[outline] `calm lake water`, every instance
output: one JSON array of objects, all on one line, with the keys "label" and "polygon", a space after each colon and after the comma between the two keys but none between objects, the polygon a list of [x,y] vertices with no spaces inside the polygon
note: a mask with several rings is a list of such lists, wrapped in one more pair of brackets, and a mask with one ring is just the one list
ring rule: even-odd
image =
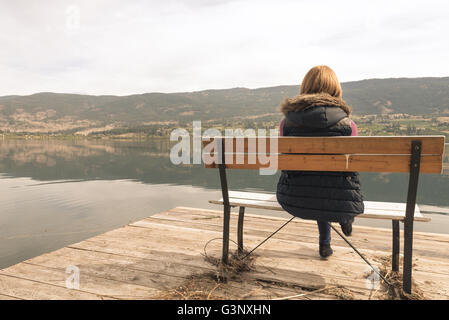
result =
[{"label": "calm lake water", "polygon": [[[221,207],[209,204],[207,200],[220,197],[221,193],[217,169],[205,169],[202,165],[178,166],[171,164],[169,157],[169,141],[165,139],[156,139],[148,141],[128,141],[92,140],[65,141],[55,140],[45,141],[5,140],[0,142],[0,269],[32,257],[90,237],[177,206],[185,206],[216,209]],[[415,223],[416,230],[430,232],[449,233],[449,175],[422,175],[419,182],[418,203],[424,205],[439,206],[442,212],[428,214],[433,220],[429,223]],[[361,173],[363,192],[367,200],[380,201],[405,202],[408,179],[408,174],[381,174]],[[228,174],[230,190],[250,190],[274,192],[279,174],[272,176],[260,176],[257,171],[232,170]],[[355,224],[390,228],[390,222],[358,219]],[[261,214],[288,215],[284,213],[265,212],[258,210],[247,210]]]}]

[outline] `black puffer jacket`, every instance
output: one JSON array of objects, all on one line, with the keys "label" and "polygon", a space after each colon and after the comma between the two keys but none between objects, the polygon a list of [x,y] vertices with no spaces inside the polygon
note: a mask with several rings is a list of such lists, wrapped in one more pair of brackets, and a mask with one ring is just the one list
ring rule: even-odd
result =
[{"label": "black puffer jacket", "polygon": [[[286,211],[295,216],[305,219],[345,223],[364,211],[363,198],[360,188],[359,174],[355,172],[326,172],[304,171],[283,171],[280,177],[277,188],[277,200]],[[351,110],[342,100],[326,94],[313,94],[309,95],[301,95],[295,98],[284,100],[280,107],[285,116],[283,130],[283,136],[350,136],[352,132],[349,116]]]}]

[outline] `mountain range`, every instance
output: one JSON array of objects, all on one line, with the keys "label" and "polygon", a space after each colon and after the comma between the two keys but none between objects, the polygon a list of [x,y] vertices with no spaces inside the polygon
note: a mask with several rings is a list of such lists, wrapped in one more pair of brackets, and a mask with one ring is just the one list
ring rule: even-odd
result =
[{"label": "mountain range", "polygon": [[[0,132],[88,132],[95,130],[144,125],[154,125],[172,123],[185,123],[194,120],[209,120],[218,121],[238,117],[245,119],[262,115],[269,115],[280,118],[276,108],[284,97],[293,97],[299,93],[299,85],[287,85],[254,89],[238,88],[172,93],[149,93],[124,96],[104,95],[99,96],[75,94],[51,93],[46,92],[23,96],[12,95],[0,97]],[[437,78],[407,78],[373,79],[342,83],[344,100],[353,108],[354,115],[404,113],[412,115],[449,114],[449,77]]]}]

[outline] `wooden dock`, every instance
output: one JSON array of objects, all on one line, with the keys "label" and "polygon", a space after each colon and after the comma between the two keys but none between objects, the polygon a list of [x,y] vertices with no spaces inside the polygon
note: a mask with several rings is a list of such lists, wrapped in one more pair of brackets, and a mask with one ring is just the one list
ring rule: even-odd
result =
[{"label": "wooden dock", "polygon": [[[272,299],[298,295],[297,299],[383,299],[383,286],[378,289],[367,287],[368,265],[334,233],[332,243],[334,254],[329,260],[321,260],[318,254],[317,231],[315,222],[296,219],[256,251],[252,267],[232,277],[225,284],[216,281],[217,267],[204,257],[204,248],[207,243],[206,252],[208,257],[220,256],[222,229],[222,212],[195,208],[178,207],[52,252],[35,257],[0,271],[0,299],[198,299]],[[416,286],[427,299],[449,299],[449,235],[416,232],[414,239],[414,264],[413,275]],[[376,265],[380,266],[384,258],[391,254],[391,230],[354,226],[351,242]],[[247,214],[245,224],[245,247],[252,248],[284,222],[284,218]],[[79,269],[79,288],[67,288],[66,281],[71,274],[71,265]],[[232,213],[231,240],[236,238],[236,214]],[[235,250],[236,246],[232,244],[230,249]]]}]

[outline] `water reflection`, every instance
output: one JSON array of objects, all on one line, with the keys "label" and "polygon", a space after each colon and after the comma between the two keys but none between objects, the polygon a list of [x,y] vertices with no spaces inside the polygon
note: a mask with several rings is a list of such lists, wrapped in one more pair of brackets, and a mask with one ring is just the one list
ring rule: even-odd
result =
[{"label": "water reflection", "polygon": [[56,249],[124,225],[162,211],[181,205],[193,207],[213,208],[207,203],[207,199],[217,198],[220,192],[187,186],[176,186],[165,184],[155,185],[139,183],[128,180],[93,180],[81,182],[71,181],[39,183],[29,178],[14,178],[2,176],[0,180],[0,202],[2,209],[0,215],[0,268],[16,263],[42,253]]},{"label": "water reflection", "polygon": [[[169,152],[170,142],[165,139],[155,139],[147,141],[121,141],[99,140],[91,141],[87,140],[65,141],[58,140],[48,141],[6,141],[0,142],[0,172],[13,177],[30,177],[35,180],[42,181],[69,180],[92,180],[96,179],[107,180],[129,179],[149,184],[169,184],[195,186],[211,189],[220,189],[216,170],[206,169],[200,165],[188,165],[174,166],[169,159]],[[408,174],[392,174],[362,173],[362,181],[365,197],[370,200],[393,201],[405,202],[408,179]],[[445,206],[449,206],[449,175],[431,175],[425,174],[420,176],[418,202],[422,204]],[[275,192],[277,176],[259,176],[256,171],[238,170],[233,170],[228,172],[231,188],[240,190],[251,189]]]}]

